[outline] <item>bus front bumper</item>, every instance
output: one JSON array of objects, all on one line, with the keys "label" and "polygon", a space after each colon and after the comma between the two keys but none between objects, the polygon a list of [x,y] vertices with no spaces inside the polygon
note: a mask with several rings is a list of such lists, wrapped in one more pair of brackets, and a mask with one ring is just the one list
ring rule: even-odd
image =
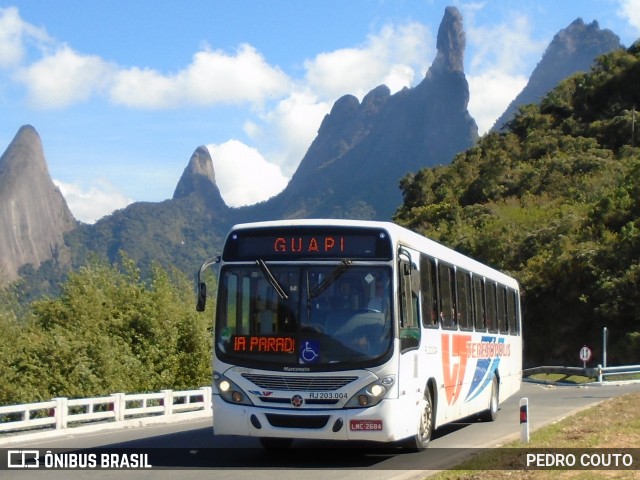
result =
[{"label": "bus front bumper", "polygon": [[213,405],[213,426],[215,435],[232,435],[260,437],[329,440],[349,440],[383,442],[391,442],[405,438],[413,434],[417,428],[418,418],[406,413],[415,410],[415,404],[412,410],[405,405],[406,401],[395,399],[384,399],[377,405],[365,408],[323,410],[313,409],[275,409],[227,403],[218,396],[214,394]]}]

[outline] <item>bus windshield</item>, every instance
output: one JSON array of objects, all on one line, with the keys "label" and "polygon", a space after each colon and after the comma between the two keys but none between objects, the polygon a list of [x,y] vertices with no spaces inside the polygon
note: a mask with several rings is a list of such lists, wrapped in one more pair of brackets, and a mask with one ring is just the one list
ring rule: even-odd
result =
[{"label": "bus windshield", "polygon": [[255,265],[226,265],[221,271],[216,328],[216,350],[218,357],[236,365],[280,369],[307,367],[312,368],[349,368],[355,363],[359,366],[374,365],[389,353],[392,344],[391,287],[391,269],[387,266],[356,266],[347,261],[327,265],[266,263],[258,260]]}]

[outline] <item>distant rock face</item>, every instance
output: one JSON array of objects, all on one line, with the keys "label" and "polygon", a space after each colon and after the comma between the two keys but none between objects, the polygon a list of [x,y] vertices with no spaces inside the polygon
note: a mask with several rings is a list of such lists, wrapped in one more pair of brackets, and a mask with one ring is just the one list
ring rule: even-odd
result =
[{"label": "distant rock face", "polygon": [[527,84],[520,94],[515,98],[494,125],[493,130],[500,130],[513,118],[520,106],[532,103],[539,103],[547,93],[557,86],[560,81],[577,72],[590,70],[596,57],[622,47],[619,37],[609,30],[600,29],[598,22],[594,21],[588,25],[579,17],[567,27],[556,34],[546,50],[541,60],[534,70]]},{"label": "distant rock face", "polygon": [[458,10],[454,7],[447,7],[437,35],[437,55],[431,68],[431,70],[441,68],[451,71],[464,72],[464,67],[463,63],[466,38],[463,28],[462,16]]},{"label": "distant rock face", "polygon": [[216,182],[212,159],[209,150],[203,146],[199,146],[194,152],[177,185],[173,197],[174,199],[185,198],[193,194],[220,194]]},{"label": "distant rock face", "polygon": [[472,146],[478,136],[477,125],[468,112],[469,90],[463,67],[465,40],[461,15],[455,7],[447,7],[438,34],[436,58],[421,83],[414,88],[405,88],[392,96],[388,87],[381,85],[369,92],[360,103],[354,95],[346,95],[336,101],[330,113],[325,117],[314,140],[289,184],[282,193],[251,210],[245,210],[243,220],[304,217],[332,217],[389,220],[402,201],[399,185],[405,175],[426,167],[449,163],[456,154]]},{"label": "distant rock face", "polygon": [[64,242],[64,234],[75,226],[76,222],[63,197],[51,179],[47,167],[40,138],[32,126],[22,126],[0,159],[0,276],[9,281],[16,279],[20,267],[30,263],[36,268],[44,261],[55,258],[63,262],[68,255]]}]

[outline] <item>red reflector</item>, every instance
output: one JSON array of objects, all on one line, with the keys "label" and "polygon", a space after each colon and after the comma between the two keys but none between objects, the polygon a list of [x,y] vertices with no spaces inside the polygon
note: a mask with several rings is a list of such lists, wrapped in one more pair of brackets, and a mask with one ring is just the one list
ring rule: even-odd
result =
[{"label": "red reflector", "polygon": [[383,429],[383,425],[382,420],[350,420],[350,430],[355,431],[379,431]]},{"label": "red reflector", "polygon": [[527,423],[528,419],[527,418],[527,410],[526,406],[521,406],[520,409],[520,423]]}]

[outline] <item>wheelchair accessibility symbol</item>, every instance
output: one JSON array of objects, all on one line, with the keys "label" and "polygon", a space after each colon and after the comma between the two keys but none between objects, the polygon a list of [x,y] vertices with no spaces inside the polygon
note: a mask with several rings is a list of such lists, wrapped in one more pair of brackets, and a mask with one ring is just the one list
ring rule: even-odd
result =
[{"label": "wheelchair accessibility symbol", "polygon": [[314,363],[318,361],[319,357],[319,342],[315,341],[303,341],[299,351],[299,356],[301,363]]}]

